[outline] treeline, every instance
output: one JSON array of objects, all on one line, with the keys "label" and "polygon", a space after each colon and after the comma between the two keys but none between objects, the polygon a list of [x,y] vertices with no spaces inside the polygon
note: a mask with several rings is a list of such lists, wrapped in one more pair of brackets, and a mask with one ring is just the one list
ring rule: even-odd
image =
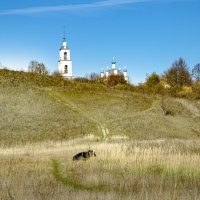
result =
[{"label": "treeline", "polygon": [[159,75],[155,72],[150,75],[146,77],[146,81],[136,86],[126,82],[123,75],[111,75],[106,78],[100,78],[98,74],[92,73],[84,78],[77,78],[76,80],[80,82],[100,82],[109,86],[122,89],[130,90],[138,92],[153,94],[167,95],[175,97],[183,97],[196,99],[200,99],[200,63],[195,65],[190,72],[189,67],[183,58],[179,58],[173,62],[171,67],[166,71],[162,73],[164,74]]},{"label": "treeline", "polygon": [[[123,75],[111,75],[106,78],[100,78],[99,73],[92,73],[83,77],[77,77],[70,81],[68,80],[64,80],[61,75],[57,72],[53,72],[50,76],[44,64],[36,61],[31,61],[28,67],[28,71],[27,76],[20,73],[14,73],[10,71],[10,73],[6,70],[1,71],[0,77],[3,76],[5,80],[6,76],[10,81],[12,80],[12,85],[17,85],[22,82],[27,83],[31,83],[42,86],[65,86],[76,83],[94,83],[92,87],[95,87],[94,84],[99,84],[105,87],[111,87],[124,90],[130,90],[136,92],[147,93],[152,94],[167,95],[175,97],[183,97],[195,99],[200,99],[200,64],[197,64],[192,68],[191,73],[187,64],[183,58],[179,58],[173,62],[171,67],[166,71],[159,75],[155,72],[150,75],[146,77],[146,81],[138,85],[137,86],[126,82]],[[3,83],[0,79],[1,85]]]},{"label": "treeline", "polygon": [[191,72],[190,71],[188,66],[183,58],[180,58],[173,62],[171,67],[161,75],[159,75],[155,72],[148,76],[147,75],[146,81],[145,83],[138,85],[139,89],[149,93],[168,95],[179,97],[196,98],[200,99],[200,64],[196,64],[193,68]]}]

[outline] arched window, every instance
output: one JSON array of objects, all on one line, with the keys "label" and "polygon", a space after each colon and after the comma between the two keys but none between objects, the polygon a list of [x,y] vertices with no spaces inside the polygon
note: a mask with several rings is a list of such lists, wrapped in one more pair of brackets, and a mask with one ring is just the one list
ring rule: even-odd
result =
[{"label": "arched window", "polygon": [[67,52],[64,52],[64,60],[67,60]]},{"label": "arched window", "polygon": [[65,64],[64,73],[68,73],[68,66],[66,65]]}]

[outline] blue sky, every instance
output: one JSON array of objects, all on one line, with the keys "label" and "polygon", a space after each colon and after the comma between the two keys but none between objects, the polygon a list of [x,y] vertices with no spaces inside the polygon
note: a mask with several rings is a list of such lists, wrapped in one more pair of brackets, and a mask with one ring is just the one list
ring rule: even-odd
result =
[{"label": "blue sky", "polygon": [[92,72],[100,72],[101,68],[106,68],[110,63],[113,56],[116,57],[117,65],[121,67],[126,66],[131,80],[134,83],[144,82],[147,74],[154,72],[160,74],[171,66],[172,62],[179,57],[183,57],[191,68],[200,61],[200,1],[196,0],[89,0],[33,0],[0,0],[0,62],[10,69],[21,70],[27,70],[28,65],[31,60],[37,60],[45,63],[50,72],[57,70],[57,62],[59,58],[59,49],[61,45],[63,36],[63,26],[65,26],[68,45],[71,49],[71,55],[73,62],[73,74],[76,76],[84,76]]}]

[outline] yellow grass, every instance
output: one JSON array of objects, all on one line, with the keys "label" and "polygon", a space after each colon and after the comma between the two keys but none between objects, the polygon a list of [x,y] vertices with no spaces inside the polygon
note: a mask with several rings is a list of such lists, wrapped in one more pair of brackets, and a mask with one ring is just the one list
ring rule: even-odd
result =
[{"label": "yellow grass", "polygon": [[[89,199],[93,198],[102,199],[193,199],[199,199],[200,177],[200,141],[166,140],[138,141],[124,141],[118,140],[107,142],[96,142],[91,136],[86,138],[66,141],[61,143],[57,142],[49,142],[33,145],[22,146],[4,149],[0,149],[0,160],[1,158],[0,170],[1,184],[2,188],[0,195],[0,199],[10,199],[9,194],[15,199]],[[86,161],[75,162],[71,158],[78,152],[86,150],[90,148],[96,150],[97,156]],[[55,174],[55,161],[58,165],[58,172]]]},{"label": "yellow grass", "polygon": [[[155,97],[123,90],[119,87],[109,88],[102,84],[96,83],[82,83],[71,81],[67,81],[47,76],[38,76],[34,74],[17,73],[4,70],[0,72],[0,111],[1,115],[0,120],[0,200],[36,200],[40,199],[45,200],[65,199],[74,200],[96,199],[109,200],[133,199],[172,200],[178,199],[189,200],[200,199],[200,102],[166,97]],[[96,150],[97,156],[86,161],[72,162],[72,156],[81,151],[86,151],[90,148]]]}]

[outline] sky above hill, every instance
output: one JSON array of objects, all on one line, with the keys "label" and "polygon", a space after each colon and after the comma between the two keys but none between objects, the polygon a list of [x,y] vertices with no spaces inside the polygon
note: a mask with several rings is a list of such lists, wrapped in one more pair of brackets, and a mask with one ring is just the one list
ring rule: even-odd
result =
[{"label": "sky above hill", "polygon": [[22,0],[0,0],[0,62],[9,69],[22,70],[27,70],[29,62],[33,60],[44,62],[50,72],[57,70],[57,64],[59,57],[59,49],[62,43],[63,33],[63,27],[65,26],[68,45],[71,49],[71,55],[73,62],[73,76],[84,76],[92,72],[100,72],[101,69],[111,65],[112,56],[116,58],[118,66],[122,68],[126,65],[131,81],[135,83],[143,82],[148,74],[155,72],[159,74],[168,69],[174,60],[182,56],[191,68],[196,64],[200,62],[200,41],[199,37],[200,27],[200,1],[196,0],[89,0],[36,0],[32,1]]}]

